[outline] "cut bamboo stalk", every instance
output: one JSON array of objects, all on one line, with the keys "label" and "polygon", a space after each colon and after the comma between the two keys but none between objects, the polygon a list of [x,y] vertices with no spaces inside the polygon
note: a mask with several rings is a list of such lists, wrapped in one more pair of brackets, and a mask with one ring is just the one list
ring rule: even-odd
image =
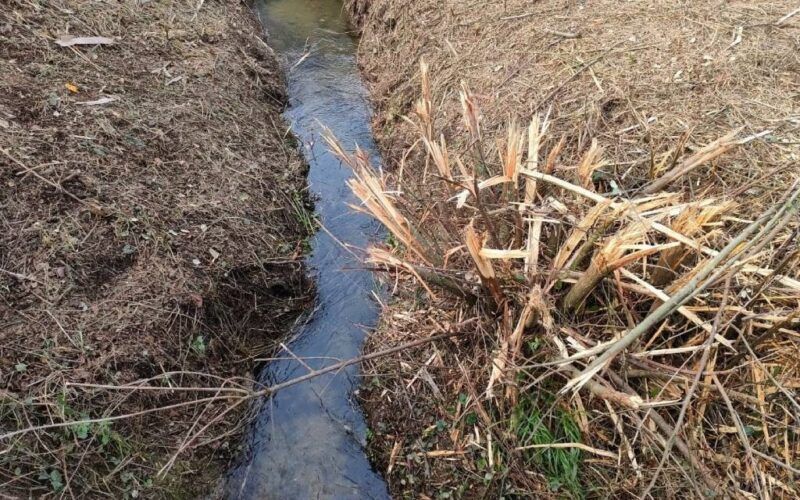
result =
[{"label": "cut bamboo stalk", "polygon": [[[596,202],[605,201],[611,202],[610,208],[624,207],[633,212],[629,216],[639,219],[643,215],[636,212],[632,202],[617,202],[564,180],[541,172],[523,170],[521,174],[545,181]],[[689,238],[658,222],[649,222],[652,229],[670,238],[713,258],[719,255],[719,251],[703,245]],[[747,264],[742,267],[742,272],[767,276],[773,273],[770,269]],[[796,291],[800,290],[800,281],[784,275],[779,275],[775,278],[782,284]]]},{"label": "cut bamboo stalk", "polygon": [[[733,203],[728,202],[719,204],[702,207],[695,204],[687,207],[678,215],[671,225],[672,229],[690,238],[694,238],[703,231],[705,226],[733,207]],[[675,276],[676,272],[690,253],[684,248],[677,248],[668,251],[662,252],[651,279],[654,285],[662,286]]]},{"label": "cut bamboo stalk", "polygon": [[598,203],[590,209],[579,223],[573,229],[561,247],[553,262],[553,270],[559,271],[565,268],[575,249],[587,235],[597,220],[611,203],[609,199]]},{"label": "cut bamboo stalk", "polygon": [[720,156],[738,145],[739,141],[733,140],[742,129],[739,128],[708,144],[696,153],[685,159],[680,164],[657,179],[643,189],[642,193],[647,194],[651,194],[661,190],[679,178],[685,175],[694,169]]},{"label": "cut bamboo stalk", "polygon": [[483,243],[477,234],[472,223],[466,228],[466,244],[468,251],[474,262],[483,286],[489,291],[495,305],[499,306],[506,300],[495,274],[491,261],[481,256],[481,251],[483,247]]},{"label": "cut bamboo stalk", "polygon": [[781,206],[774,205],[761,217],[749,225],[735,238],[730,241],[717,256],[712,259],[685,285],[675,293],[671,300],[665,302],[621,338],[615,342],[576,377],[567,382],[562,392],[572,389],[577,390],[585,384],[611,360],[631,344],[639,337],[687,302],[692,297],[705,290],[708,285],[721,277],[736,260],[736,256],[723,266],[723,262],[765,224],[762,234],[767,233],[777,223],[776,218],[783,217],[788,209],[793,206],[800,194],[796,187],[800,181],[795,181],[790,190],[788,198]]},{"label": "cut bamboo stalk", "polygon": [[[634,223],[623,231],[607,239],[605,245],[597,251],[584,274],[571,288],[563,300],[563,307],[568,311],[575,310],[589,294],[603,279],[614,271],[634,261],[673,246],[674,244],[651,246],[632,245],[641,239],[646,235],[645,223]],[[637,250],[627,255],[626,251],[630,249]]]}]

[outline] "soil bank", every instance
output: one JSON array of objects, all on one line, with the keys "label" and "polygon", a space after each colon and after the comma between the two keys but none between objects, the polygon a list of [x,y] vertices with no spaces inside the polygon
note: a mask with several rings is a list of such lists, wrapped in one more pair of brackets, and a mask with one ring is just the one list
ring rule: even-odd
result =
[{"label": "soil bank", "polygon": [[[268,356],[311,296],[301,265],[309,218],[305,190],[305,166],[289,141],[280,115],[284,102],[283,80],[271,49],[258,37],[260,28],[247,4],[234,0],[121,2],[9,0],[0,9],[0,335],[0,434],[29,427],[126,414],[189,401],[208,393],[116,390],[67,384],[122,385],[154,377],[151,385],[207,387],[249,385],[258,358]],[[241,409],[217,418],[228,405],[189,405],[109,423],[76,425],[16,436],[0,443],[0,496],[195,497],[220,476],[236,449],[238,427],[245,417]],[[188,444],[162,480],[158,474],[182,443]],[[206,433],[191,443],[184,442],[190,432],[211,423]],[[105,37],[92,43],[74,37]]]},{"label": "soil bank", "polygon": [[[789,1],[746,3],[638,1],[506,1],[502,2],[351,0],[346,5],[362,31],[360,62],[375,105],[374,131],[390,170],[401,171],[409,183],[421,179],[424,161],[415,129],[401,118],[412,113],[420,93],[419,61],[423,56],[429,65],[438,127],[443,130],[451,149],[463,154],[465,146],[451,143],[451,132],[464,128],[458,95],[462,81],[470,88],[481,109],[483,131],[490,138],[512,118],[525,125],[535,113],[550,116],[550,137],[565,137],[563,164],[572,166],[595,139],[611,160],[610,174],[620,191],[641,185],[677,151],[691,151],[742,126],[742,135],[765,134],[689,175],[676,186],[700,196],[738,192],[742,217],[758,214],[761,205],[747,202],[780,192],[797,173],[800,72],[800,16],[788,16],[797,6]],[[492,467],[491,442],[469,437],[486,431],[480,406],[463,407],[476,388],[463,384],[469,377],[484,384],[492,367],[484,352],[494,349],[493,338],[484,336],[478,340],[421,348],[384,359],[366,368],[366,387],[362,393],[373,435],[369,449],[395,496],[435,498],[496,496],[503,494],[571,495],[545,463],[533,461],[523,470],[502,471]],[[367,349],[372,351],[425,336],[460,321],[460,311],[422,299],[425,291],[401,278],[395,285],[397,295]],[[644,487],[629,468],[602,470],[597,461],[587,460],[578,473],[584,492],[625,496]],[[743,454],[725,444],[704,454],[724,476],[725,453]],[[680,495],[681,487],[662,476],[662,492]],[[504,433],[508,423],[498,422],[498,433]]]}]

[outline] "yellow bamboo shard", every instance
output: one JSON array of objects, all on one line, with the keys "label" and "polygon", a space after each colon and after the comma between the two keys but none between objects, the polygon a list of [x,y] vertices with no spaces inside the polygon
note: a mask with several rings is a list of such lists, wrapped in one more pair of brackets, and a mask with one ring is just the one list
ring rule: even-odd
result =
[{"label": "yellow bamboo shard", "polygon": [[474,262],[479,274],[482,278],[495,279],[495,274],[494,269],[490,261],[481,255],[483,248],[483,243],[482,238],[479,237],[472,224],[467,226],[465,240],[468,251]]},{"label": "yellow bamboo shard", "polygon": [[593,189],[594,187],[592,178],[595,171],[606,164],[605,160],[600,159],[602,152],[602,148],[599,147],[596,139],[593,139],[589,150],[584,155],[577,169],[577,174],[582,187],[586,189]]},{"label": "yellow bamboo shard", "polygon": [[524,262],[524,272],[526,276],[531,276],[536,270],[538,266],[539,250],[540,246],[541,232],[543,223],[543,219],[540,217],[528,223],[528,231],[526,241],[526,254]]},{"label": "yellow bamboo shard", "polygon": [[546,174],[551,174],[555,169],[555,165],[561,153],[565,147],[566,143],[566,139],[563,135],[559,141],[550,151],[544,166],[541,171]]},{"label": "yellow bamboo shard", "polygon": [[426,263],[431,263],[425,248],[415,235],[408,220],[396,207],[390,196],[386,192],[382,180],[375,173],[369,162],[369,157],[364,151],[357,147],[355,154],[348,154],[328,129],[323,129],[323,137],[330,148],[339,158],[353,169],[354,177],[348,180],[347,184],[363,205],[352,208],[365,211],[382,223],[394,236]]},{"label": "yellow bamboo shard", "polygon": [[[526,168],[531,171],[538,171],[539,157],[540,142],[542,134],[540,130],[540,119],[538,115],[534,115],[528,128],[528,154]],[[524,202],[530,206],[535,200],[537,185],[536,179],[527,176],[525,186]]]},{"label": "yellow bamboo shard", "polygon": [[[470,179],[470,175],[466,167],[458,156],[456,156],[455,161],[462,179],[466,180]],[[468,184],[470,183],[465,183]]]},{"label": "yellow bamboo shard", "polygon": [[498,306],[504,302],[504,295],[496,277],[494,268],[490,260],[480,255],[483,248],[483,238],[479,237],[471,222],[466,228],[465,241],[468,251],[474,263],[479,276],[483,285],[490,293],[496,305]]},{"label": "yellow bamboo shard", "polygon": [[[539,243],[541,237],[542,219],[538,218],[528,222],[526,241],[526,248],[527,254],[525,258],[523,271],[527,276],[538,267]],[[531,171],[538,171],[540,144],[546,125],[541,125],[539,115],[534,115],[528,128],[528,154],[526,168]],[[526,177],[523,202],[520,206],[520,211],[531,208],[536,201],[537,181],[531,177]],[[519,176],[519,168],[515,175]]]},{"label": "yellow bamboo shard", "polygon": [[362,172],[352,179],[348,180],[347,184],[370,213],[390,230],[394,236],[415,253],[424,261],[428,262],[425,252],[410,229],[410,225],[404,216],[395,208],[393,203],[383,191],[382,187],[373,174],[366,172]]},{"label": "yellow bamboo shard", "polygon": [[465,82],[461,81],[461,90],[459,94],[462,108],[462,112],[465,125],[473,140],[481,140],[481,134],[479,122],[480,120],[480,114],[477,106],[474,101],[474,99]]},{"label": "yellow bamboo shard", "polygon": [[452,180],[451,168],[449,155],[444,135],[441,134],[439,142],[429,140],[423,137],[423,142],[430,157],[439,171],[440,176],[448,180]]},{"label": "yellow bamboo shard", "polygon": [[635,260],[659,251],[660,247],[651,247],[640,249],[627,256],[626,251],[643,240],[647,232],[647,226],[644,222],[634,221],[622,230],[606,239],[604,245],[596,251],[587,269],[574,285],[570,289],[563,301],[564,306],[568,311],[577,308],[587,296],[600,282],[606,276],[614,270]]},{"label": "yellow bamboo shard", "polygon": [[570,234],[560,248],[553,262],[553,269],[556,271],[562,271],[567,264],[580,243],[586,238],[589,232],[598,219],[609,206],[612,202],[609,200],[605,200],[594,205],[586,214],[583,218],[573,229]]},{"label": "yellow bamboo shard", "polygon": [[[684,235],[688,238],[694,238],[698,236],[705,230],[706,226],[734,208],[735,203],[730,201],[712,204],[694,203],[687,206],[678,214],[669,227],[676,232]],[[673,278],[675,273],[681,266],[688,255],[688,249],[681,247],[662,252],[651,279],[654,284],[663,285]]]},{"label": "yellow bamboo shard", "polygon": [[481,256],[487,259],[500,259],[504,260],[513,259],[525,259],[528,255],[527,249],[510,250],[483,248],[479,251]]},{"label": "yellow bamboo shard", "polygon": [[516,187],[518,181],[519,169],[522,157],[523,139],[523,134],[514,120],[509,124],[505,155],[503,159],[503,168],[504,176],[513,182]]},{"label": "yellow bamboo shard", "polygon": [[422,57],[420,63],[421,93],[421,97],[416,101],[414,110],[421,122],[421,128],[424,138],[429,141],[433,141],[433,119],[434,113],[431,89],[429,75],[429,66]]},{"label": "yellow bamboo shard", "polygon": [[692,170],[716,158],[740,144],[735,138],[743,128],[738,128],[708,144],[689,157],[644,188],[643,193],[647,194],[651,194],[662,189],[680,177],[684,176]]}]

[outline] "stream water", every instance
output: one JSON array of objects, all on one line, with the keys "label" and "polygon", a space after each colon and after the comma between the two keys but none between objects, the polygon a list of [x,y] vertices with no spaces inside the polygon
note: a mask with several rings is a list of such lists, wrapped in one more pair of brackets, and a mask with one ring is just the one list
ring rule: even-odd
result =
[{"label": "stream water", "polygon": [[[367,329],[374,327],[380,310],[372,294],[379,290],[370,271],[338,242],[360,249],[384,237],[378,223],[346,206],[355,201],[345,182],[352,173],[327,150],[320,134],[322,124],[327,125],[347,148],[357,143],[379,161],[370,131],[370,108],[356,62],[357,41],[350,34],[340,0],[257,0],[256,8],[271,45],[282,59],[287,77],[289,105],[285,114],[310,166],[309,179],[318,218],[328,231],[319,231],[312,240],[312,251],[306,262],[314,274],[318,292],[316,309],[288,344],[289,352],[280,352],[260,373],[261,383],[272,384],[295,378],[317,368],[359,355]],[[242,462],[228,476],[224,496],[238,499],[389,498],[384,481],[372,468],[365,453],[366,425],[353,394],[359,384],[358,367],[354,365],[343,371],[323,376],[278,392],[261,406]]]}]

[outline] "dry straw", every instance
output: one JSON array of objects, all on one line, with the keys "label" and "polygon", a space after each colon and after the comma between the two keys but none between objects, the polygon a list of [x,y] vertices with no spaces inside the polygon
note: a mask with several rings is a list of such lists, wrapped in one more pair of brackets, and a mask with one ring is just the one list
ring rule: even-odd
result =
[{"label": "dry straw", "polygon": [[[459,96],[465,134],[447,138],[436,130],[427,64],[421,65],[422,94],[409,121],[415,125],[426,148],[419,162],[433,162],[442,180],[417,184],[405,181],[402,201],[385,195],[384,184],[357,155],[348,154],[329,137],[333,148],[356,172],[351,186],[365,210],[381,221],[403,246],[372,251],[372,262],[421,284],[431,301],[426,313],[462,319],[471,314],[476,335],[489,334],[491,351],[473,351],[477,369],[449,383],[462,388],[485,384],[474,396],[493,412],[482,418],[487,428],[513,421],[514,408],[559,378],[560,392],[586,390],[590,399],[577,392],[559,404],[603,416],[583,429],[605,441],[617,460],[629,461],[640,474],[667,441],[708,488],[724,487],[737,495],[743,486],[731,483],[726,472],[701,452],[711,440],[723,438],[717,429],[731,421],[779,422],[784,420],[777,399],[788,392],[777,377],[768,381],[778,388],[770,400],[760,387],[746,394],[753,371],[737,363],[742,355],[763,368],[766,349],[779,349],[780,336],[799,325],[791,313],[800,298],[797,270],[784,265],[788,244],[795,253],[796,242],[780,245],[797,226],[797,185],[790,188],[755,220],[746,222],[736,215],[737,204],[723,192],[698,198],[680,190],[683,177],[713,161],[724,161],[742,142],[737,129],[699,148],[675,165],[661,164],[659,178],[629,190],[631,196],[603,194],[617,191],[607,180],[615,172],[595,139],[572,166],[560,160],[570,140],[548,138],[548,120],[533,115],[526,132],[510,119],[504,139],[493,143],[484,137],[476,99],[463,82]],[[759,453],[746,462],[751,479],[767,474],[789,485],[794,449],[790,446],[771,447],[761,441],[741,444]],[[676,403],[686,374],[700,375],[702,397],[731,403],[726,409],[678,418]],[[509,439],[505,461],[524,464],[524,449]],[[745,354],[743,331],[770,332]],[[431,266],[433,247],[450,249],[437,266]],[[691,141],[687,133],[673,150],[672,159]],[[704,425],[706,436],[686,432],[688,426]],[[527,340],[546,344],[540,352],[525,348]],[[755,408],[740,401],[759,401]],[[615,440],[604,439],[608,433],[620,436]],[[430,240],[419,240],[423,229]],[[447,143],[466,146],[448,149]]]}]

